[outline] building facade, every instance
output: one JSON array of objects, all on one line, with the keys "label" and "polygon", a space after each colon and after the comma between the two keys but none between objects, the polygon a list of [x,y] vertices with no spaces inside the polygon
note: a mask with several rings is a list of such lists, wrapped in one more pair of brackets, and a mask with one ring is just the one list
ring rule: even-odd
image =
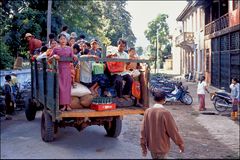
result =
[{"label": "building facade", "polygon": [[179,36],[176,37],[176,46],[181,48],[180,49],[180,62],[181,74],[191,73],[196,81],[202,74],[203,76],[205,72],[204,53],[204,27],[205,25],[204,20],[205,22],[204,8],[203,1],[189,1],[187,5],[177,18],[177,21],[181,21],[182,23],[182,30]]},{"label": "building facade", "polygon": [[211,1],[204,1],[205,23],[205,28],[204,43],[205,47],[204,51],[205,61],[206,66],[205,67],[205,75],[207,79],[207,82],[214,86],[218,88],[224,88],[229,91],[229,87],[231,80],[231,78],[235,77],[240,79],[240,19],[239,15],[240,11],[240,0],[215,0]]}]

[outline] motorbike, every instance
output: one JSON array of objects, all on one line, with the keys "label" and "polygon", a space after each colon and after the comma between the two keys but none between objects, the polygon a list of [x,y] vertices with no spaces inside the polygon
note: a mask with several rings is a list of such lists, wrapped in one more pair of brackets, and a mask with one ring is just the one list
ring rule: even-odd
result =
[{"label": "motorbike", "polygon": [[179,86],[175,86],[175,89],[171,92],[165,92],[166,96],[165,103],[169,102],[173,103],[171,102],[175,102],[179,101],[184,104],[189,105],[191,105],[193,101],[192,97],[191,96],[187,90],[188,90],[188,89],[187,85],[186,87],[184,87],[181,85]]},{"label": "motorbike", "polygon": [[193,76],[191,72],[184,75],[184,76],[186,80],[192,80],[193,78]]},{"label": "motorbike", "polygon": [[213,102],[214,106],[217,111],[222,112],[226,111],[227,109],[231,109],[232,107],[232,100],[230,94],[224,91],[218,91],[214,93],[213,93],[211,97],[211,99]]}]

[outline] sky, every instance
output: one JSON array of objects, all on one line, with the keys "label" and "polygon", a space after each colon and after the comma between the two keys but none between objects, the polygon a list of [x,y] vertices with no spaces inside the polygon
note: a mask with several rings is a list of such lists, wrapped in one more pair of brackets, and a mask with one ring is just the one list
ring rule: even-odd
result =
[{"label": "sky", "polygon": [[174,29],[182,23],[177,23],[176,19],[181,12],[187,4],[187,2],[182,0],[183,1],[166,1],[160,0],[162,1],[127,1],[126,10],[130,12],[132,19],[131,25],[133,32],[137,39],[136,42],[135,46],[142,46],[144,50],[150,42],[145,38],[144,31],[149,27],[147,27],[149,22],[156,18],[158,14],[163,13],[168,14],[169,18],[167,20],[168,25],[169,23],[170,33],[170,34],[173,33]]}]

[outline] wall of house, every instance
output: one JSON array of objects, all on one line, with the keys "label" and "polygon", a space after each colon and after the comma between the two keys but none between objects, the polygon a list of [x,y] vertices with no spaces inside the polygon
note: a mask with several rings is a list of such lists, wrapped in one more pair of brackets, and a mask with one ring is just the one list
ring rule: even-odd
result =
[{"label": "wall of house", "polygon": [[[240,1],[238,0],[232,0],[230,1],[229,2],[229,25],[230,27],[240,24]],[[234,1],[237,1],[238,3],[238,5],[237,9],[233,9],[233,5]]]}]

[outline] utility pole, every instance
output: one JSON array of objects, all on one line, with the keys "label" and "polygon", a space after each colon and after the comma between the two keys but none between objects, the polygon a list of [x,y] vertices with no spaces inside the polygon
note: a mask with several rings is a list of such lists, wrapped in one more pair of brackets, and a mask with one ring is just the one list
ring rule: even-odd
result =
[{"label": "utility pole", "polygon": [[[157,50],[155,53],[155,66],[154,64],[155,70],[155,75],[157,72]],[[156,42],[156,49],[157,47],[157,40]]]},{"label": "utility pole", "polygon": [[52,4],[52,0],[48,0],[48,4],[47,19],[47,43],[49,41],[49,37],[48,36],[51,32],[51,16]]},{"label": "utility pole", "polygon": [[159,40],[159,27],[157,30],[157,42],[156,46],[157,52],[156,51],[157,55],[156,58],[157,58],[156,62],[157,61],[156,65],[157,71],[158,74],[158,69],[159,69],[158,65],[158,61],[159,49],[158,48],[159,44],[158,46]]}]

